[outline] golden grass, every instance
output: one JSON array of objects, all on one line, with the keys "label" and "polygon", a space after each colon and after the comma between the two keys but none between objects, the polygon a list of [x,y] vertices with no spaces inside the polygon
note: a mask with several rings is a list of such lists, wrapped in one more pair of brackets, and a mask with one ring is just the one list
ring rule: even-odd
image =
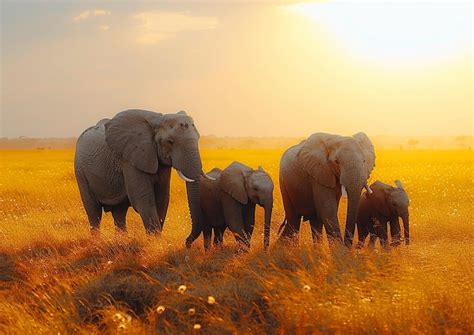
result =
[{"label": "golden grass", "polygon": [[[249,254],[236,255],[234,239],[226,235],[224,250],[204,253],[200,238],[189,251],[184,248],[184,240],[190,230],[184,185],[173,172],[171,203],[162,238],[158,240],[146,236],[137,214],[130,210],[128,217],[129,234],[123,237],[115,234],[110,213],[104,216],[101,238],[91,237],[73,174],[73,152],[69,150],[0,151],[0,333],[27,334],[73,333],[84,334],[121,331],[138,334],[155,331],[161,333],[397,333],[474,333],[474,230],[472,213],[474,200],[472,151],[380,151],[372,178],[388,182],[398,179],[403,181],[411,197],[412,245],[387,252],[376,250],[348,251],[340,247],[329,248],[326,242],[321,246],[312,247],[308,225],[303,223],[301,247],[281,249],[272,247],[269,253],[262,252],[262,210],[257,210],[257,227]],[[283,150],[202,150],[204,168],[223,167],[235,159],[255,167],[261,165],[273,176],[276,187],[272,242],[276,239],[276,231],[284,216],[278,185],[278,161]],[[344,202],[341,207],[341,220],[344,220]],[[187,286],[184,292],[177,291],[180,285]]]}]

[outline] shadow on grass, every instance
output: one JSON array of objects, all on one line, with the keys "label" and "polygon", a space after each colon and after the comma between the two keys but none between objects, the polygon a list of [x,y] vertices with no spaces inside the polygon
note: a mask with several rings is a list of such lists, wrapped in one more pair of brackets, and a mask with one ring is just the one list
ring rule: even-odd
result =
[{"label": "shadow on grass", "polygon": [[3,286],[7,286],[12,283],[24,280],[27,277],[23,270],[20,266],[16,261],[13,256],[5,253],[0,253],[0,290]]},{"label": "shadow on grass", "polygon": [[109,271],[77,289],[74,295],[78,312],[82,321],[89,322],[95,322],[99,321],[98,311],[112,305],[122,305],[131,310],[138,316],[144,316],[147,309],[154,305],[160,292],[162,291],[162,287],[147,273],[146,269],[141,268],[135,264],[130,264],[130,267],[120,267]]},{"label": "shadow on grass", "polygon": [[[145,267],[139,264],[136,258],[124,258],[104,274],[98,275],[89,282],[78,287],[74,294],[77,310],[81,321],[87,323],[104,323],[104,311],[113,307],[128,311],[133,315],[143,320],[160,332],[192,332],[195,322],[213,332],[231,332],[265,326],[267,331],[276,329],[277,317],[270,312],[268,292],[262,281],[263,277],[254,269],[244,272],[246,259],[263,255],[256,253],[238,256],[232,247],[205,253],[193,250],[181,249],[169,253],[156,263]],[[158,306],[164,306],[164,313],[156,313]]]}]

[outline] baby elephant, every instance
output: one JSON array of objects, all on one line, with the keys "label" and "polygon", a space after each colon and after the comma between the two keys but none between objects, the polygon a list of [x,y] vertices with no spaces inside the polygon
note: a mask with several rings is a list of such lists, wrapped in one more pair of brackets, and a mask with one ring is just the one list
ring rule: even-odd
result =
[{"label": "baby elephant", "polygon": [[407,245],[409,244],[409,213],[408,209],[409,203],[409,198],[401,182],[397,180],[395,180],[396,187],[377,181],[370,185],[372,193],[366,192],[362,195],[359,207],[357,225],[359,239],[358,244],[359,248],[363,247],[366,237],[370,232],[370,238],[369,245],[373,247],[378,237],[383,247],[387,246],[387,223],[390,222],[390,228],[392,243],[394,245],[400,244],[400,230],[399,217],[402,218],[404,229],[404,238]]},{"label": "baby elephant", "polygon": [[214,243],[219,246],[222,242],[223,234],[227,227],[231,230],[239,244],[245,249],[250,248],[250,241],[254,228],[256,203],[265,209],[264,242],[264,248],[267,249],[269,245],[270,226],[273,203],[273,190],[274,186],[271,178],[260,166],[256,171],[239,162],[234,162],[223,170],[216,168],[210,171],[208,175],[216,179],[212,180],[202,178],[200,192],[202,213],[204,221],[203,225],[204,245],[206,250],[210,247],[211,235],[214,228]]}]

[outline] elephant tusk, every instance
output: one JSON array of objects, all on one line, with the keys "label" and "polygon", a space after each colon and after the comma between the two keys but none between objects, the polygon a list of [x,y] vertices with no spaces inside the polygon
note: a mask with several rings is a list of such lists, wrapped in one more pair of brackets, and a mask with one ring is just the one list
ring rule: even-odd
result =
[{"label": "elephant tusk", "polygon": [[202,176],[207,179],[213,181],[217,180],[216,179],[216,178],[210,176],[203,172],[202,171]]},{"label": "elephant tusk", "polygon": [[186,182],[194,182],[196,181],[192,179],[185,176],[181,171],[177,170],[177,172],[180,178],[184,180]]},{"label": "elephant tusk", "polygon": [[341,193],[342,197],[346,198],[348,197],[347,192],[347,191],[344,185],[341,185]]},{"label": "elephant tusk", "polygon": [[373,192],[369,185],[365,184],[367,185],[364,186],[369,194],[372,194]]}]

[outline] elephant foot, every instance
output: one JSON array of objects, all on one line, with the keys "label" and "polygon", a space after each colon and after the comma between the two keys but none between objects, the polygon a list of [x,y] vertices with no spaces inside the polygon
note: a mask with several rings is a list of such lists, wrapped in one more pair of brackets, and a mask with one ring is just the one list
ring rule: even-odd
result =
[{"label": "elephant foot", "polygon": [[100,236],[100,229],[97,227],[91,227],[90,230],[92,236]]},{"label": "elephant foot", "polygon": [[193,238],[188,237],[185,242],[185,245],[187,249],[190,249],[194,240]]},{"label": "elephant foot", "polygon": [[158,239],[161,235],[161,231],[158,229],[147,229],[146,232],[147,236],[152,237],[158,237]]},{"label": "elephant foot", "polygon": [[390,249],[390,244],[385,241],[386,242],[382,242],[381,240],[381,244],[382,250],[387,251],[391,250]]},{"label": "elephant foot", "polygon": [[392,241],[390,244],[390,246],[395,247],[397,247],[401,245],[401,241],[399,240],[394,240],[396,241]]},{"label": "elephant foot", "polygon": [[349,232],[345,232],[345,235],[343,241],[340,235],[339,237],[337,234],[332,235],[334,236],[329,235],[330,239],[334,241],[335,242],[343,242],[343,243],[347,248],[351,249],[351,248],[353,244],[354,236]]},{"label": "elephant foot", "polygon": [[357,250],[359,250],[363,248],[364,247],[364,243],[359,242],[356,247]]},{"label": "elephant foot", "polygon": [[127,234],[127,230],[126,228],[122,228],[116,227],[115,232],[118,235],[125,235]]}]

